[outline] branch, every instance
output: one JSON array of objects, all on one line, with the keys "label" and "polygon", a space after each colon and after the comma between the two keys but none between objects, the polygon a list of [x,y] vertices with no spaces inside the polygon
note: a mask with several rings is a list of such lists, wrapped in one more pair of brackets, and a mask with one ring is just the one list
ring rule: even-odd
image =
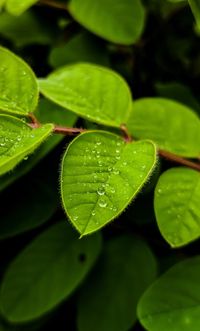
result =
[{"label": "branch", "polygon": [[80,128],[73,128],[67,127],[55,126],[53,132],[57,134],[70,135],[76,135],[83,132],[86,132],[87,130]]},{"label": "branch", "polygon": [[68,11],[67,5],[61,2],[56,1],[52,0],[40,0],[38,4],[40,5],[47,6],[49,7],[58,9]]},{"label": "branch", "polygon": [[[200,171],[200,163],[196,163],[188,159],[186,159],[175,154],[159,149],[158,152],[159,156],[165,159],[174,163],[188,167],[195,170]],[[52,133],[65,135],[69,136],[73,136],[89,130],[87,130],[82,128],[78,128],[64,127],[55,125]],[[120,128],[121,128],[122,134],[124,138],[124,140],[128,143],[132,141],[133,141],[133,139],[130,135],[125,125],[123,123]],[[32,122],[28,124],[32,129],[38,128],[42,125],[40,123],[37,119],[33,114],[29,114],[29,117],[31,121]]]},{"label": "branch", "polygon": [[174,154],[163,150],[159,150],[158,152],[159,156],[160,156],[170,161],[181,165],[186,166],[195,170],[200,171],[200,164],[178,156]]}]

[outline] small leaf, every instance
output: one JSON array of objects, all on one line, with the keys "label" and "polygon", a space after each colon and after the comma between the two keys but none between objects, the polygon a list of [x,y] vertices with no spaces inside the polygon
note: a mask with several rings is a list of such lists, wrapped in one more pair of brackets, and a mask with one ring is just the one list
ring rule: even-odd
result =
[{"label": "small leaf", "polygon": [[73,38],[69,40],[66,44],[58,46],[52,48],[50,55],[49,60],[50,65],[55,68],[66,65],[71,63],[84,62],[88,62],[106,66],[109,66],[109,62],[108,53],[104,44],[100,42],[98,38],[89,33],[85,31],[77,35]]},{"label": "small leaf", "polygon": [[141,34],[144,26],[145,17],[144,10],[140,0],[103,0],[99,1],[87,0],[71,0],[69,3],[69,10],[71,14],[74,18],[76,20],[86,28],[97,35],[106,39],[112,42],[121,44],[128,45],[132,44],[138,40]]},{"label": "small leaf", "polygon": [[[35,178],[28,178],[28,186],[27,181],[19,182],[9,190],[7,190],[0,196],[1,198],[0,213],[1,217],[0,228],[0,239],[5,239],[22,233],[33,229],[43,224],[49,220],[55,212],[57,208],[58,202],[55,187],[53,187],[49,184],[49,180],[44,181],[44,177],[40,181]],[[20,193],[20,199],[23,204],[19,203],[19,191]],[[7,208],[11,204],[13,208]],[[29,212],[32,210],[38,212]]]},{"label": "small leaf", "polygon": [[200,209],[199,205],[200,197],[200,173],[192,169],[182,168],[177,168],[171,169],[163,173],[158,182],[155,192],[155,204],[154,202],[156,216],[159,228],[163,236],[169,243],[173,247],[180,247],[200,237]]},{"label": "small leaf", "polygon": [[145,290],[153,281],[156,275],[156,261],[151,251],[145,242],[132,236],[123,236],[111,240],[106,244],[102,255],[96,267],[88,280],[81,293],[78,308],[78,331],[106,331],[110,330],[115,331],[128,331],[136,321],[136,309],[138,300]]},{"label": "small leaf", "polygon": [[24,322],[38,318],[59,304],[71,294],[83,280],[93,265],[100,251],[101,243],[101,236],[92,236],[86,239],[78,240],[75,233],[67,226],[65,222],[61,222],[51,227],[35,239],[33,241],[11,264],[6,273],[2,283],[1,292],[1,309],[3,316],[13,323]]},{"label": "small leaf", "polygon": [[117,74],[113,71],[99,66],[88,64],[76,64],[61,68],[50,74],[47,79],[40,79],[39,82],[41,92],[52,101],[67,109],[72,111],[86,119],[94,121],[98,123],[116,127],[120,127],[121,124],[126,122],[129,113],[132,106],[131,99],[131,94],[128,86],[124,80]]},{"label": "small leaf", "polygon": [[200,269],[200,257],[198,256],[179,263],[174,266],[157,280],[144,294],[139,303],[138,308],[138,316],[140,321],[147,331],[180,331],[199,331],[200,327],[200,321],[199,317],[200,313],[200,293],[199,289]]},{"label": "small leaf", "polygon": [[156,162],[156,152],[154,144],[149,141],[143,141],[136,143],[126,143],[118,136],[108,132],[98,131],[92,131],[80,135],[71,143],[67,149],[62,162],[61,183],[61,191],[64,208],[71,221],[82,236],[96,231],[115,218],[124,210],[139,191],[148,178]]},{"label": "small leaf", "polygon": [[175,101],[159,98],[145,98],[134,102],[132,112],[127,123],[129,131],[135,138],[144,139],[150,139],[154,141],[158,144],[158,147],[167,151],[186,157],[198,157],[200,154],[200,121],[196,114],[189,108]]},{"label": "small leaf", "polygon": [[12,169],[20,162],[35,150],[51,133],[53,129],[53,124],[48,124],[44,125],[39,128],[35,129],[30,128],[27,124],[17,118],[6,115],[0,115],[0,175],[5,173]]},{"label": "small leaf", "polygon": [[6,111],[12,113],[22,115],[26,115],[29,113],[34,111],[37,105],[38,99],[38,87],[37,83],[36,78],[29,66],[22,60],[6,49],[1,47],[0,48],[0,110]]},{"label": "small leaf", "polygon": [[[15,170],[14,172],[8,173],[0,177],[0,192],[10,185],[19,178],[27,173],[36,165],[48,154],[61,142],[64,136],[60,135],[52,135],[47,138],[34,154],[29,157],[28,160],[23,161]],[[63,114],[63,108],[56,105],[45,99],[40,99],[39,106],[36,112],[36,116],[39,120],[40,123],[55,123],[59,125],[64,126],[73,127],[77,119],[76,115],[68,111],[67,113]]]},{"label": "small leaf", "polygon": [[7,11],[11,14],[16,16],[20,15],[29,8],[33,5],[39,1],[37,0],[5,0],[6,6]]},{"label": "small leaf", "polygon": [[0,20],[0,34],[10,40],[18,47],[23,47],[32,44],[50,44],[52,40],[51,34],[31,11],[28,11],[18,17],[15,17],[6,12],[1,13]]},{"label": "small leaf", "polygon": [[188,2],[190,6],[196,21],[198,31],[200,32],[200,0],[188,0]]}]

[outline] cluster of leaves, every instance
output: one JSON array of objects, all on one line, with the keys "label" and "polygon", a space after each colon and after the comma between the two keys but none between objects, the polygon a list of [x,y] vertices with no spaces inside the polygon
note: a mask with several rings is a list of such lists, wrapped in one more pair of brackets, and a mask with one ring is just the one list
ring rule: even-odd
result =
[{"label": "cluster of leaves", "polygon": [[[60,330],[83,331],[173,330],[178,331],[199,330],[200,290],[200,258],[198,245],[200,236],[200,163],[200,104],[196,87],[199,83],[200,67],[199,62],[200,1],[196,0],[83,0],[58,1],[48,0],[0,0],[0,141],[0,255],[1,259],[0,312],[0,331],[47,330],[50,326]],[[163,160],[163,156],[175,164]]]}]

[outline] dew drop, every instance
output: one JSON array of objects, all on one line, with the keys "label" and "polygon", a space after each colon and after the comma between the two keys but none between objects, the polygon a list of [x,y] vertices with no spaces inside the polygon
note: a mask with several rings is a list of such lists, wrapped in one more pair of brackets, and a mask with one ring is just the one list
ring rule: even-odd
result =
[{"label": "dew drop", "polygon": [[105,193],[105,189],[103,187],[99,187],[97,191],[98,194],[100,195],[104,195]]},{"label": "dew drop", "polygon": [[92,211],[91,215],[92,213],[92,216],[95,216],[95,211]]},{"label": "dew drop", "polygon": [[99,199],[99,205],[101,208],[105,208],[107,205],[107,203],[105,199],[101,199],[100,201]]}]

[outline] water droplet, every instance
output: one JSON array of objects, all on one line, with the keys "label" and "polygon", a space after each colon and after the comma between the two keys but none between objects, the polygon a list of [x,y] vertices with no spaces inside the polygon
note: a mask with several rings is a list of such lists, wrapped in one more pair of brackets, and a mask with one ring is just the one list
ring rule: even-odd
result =
[{"label": "water droplet", "polygon": [[124,167],[125,166],[127,165],[127,162],[124,162],[122,163]]},{"label": "water droplet", "polygon": [[101,142],[97,142],[96,145],[99,146],[101,145]]},{"label": "water droplet", "polygon": [[28,156],[24,157],[25,162],[27,159],[28,161]]},{"label": "water droplet", "polygon": [[113,169],[113,167],[111,166],[110,167],[109,165],[108,170],[110,173]]},{"label": "water droplet", "polygon": [[113,169],[113,173],[116,175],[120,174],[119,173],[119,170],[117,169]]},{"label": "water droplet", "polygon": [[162,193],[162,190],[160,188],[156,191],[160,194]]},{"label": "water droplet", "polygon": [[104,195],[105,193],[105,191],[104,186],[103,188],[102,186],[98,188],[97,193],[100,195]]},{"label": "water droplet", "polygon": [[98,204],[100,204],[98,205],[102,208],[105,208],[107,205],[107,203],[105,199],[100,199]]},{"label": "water droplet", "polygon": [[78,220],[78,216],[73,216],[73,220],[76,221]]},{"label": "water droplet", "polygon": [[91,216],[95,216],[95,211],[93,210],[91,214],[93,215]]}]

